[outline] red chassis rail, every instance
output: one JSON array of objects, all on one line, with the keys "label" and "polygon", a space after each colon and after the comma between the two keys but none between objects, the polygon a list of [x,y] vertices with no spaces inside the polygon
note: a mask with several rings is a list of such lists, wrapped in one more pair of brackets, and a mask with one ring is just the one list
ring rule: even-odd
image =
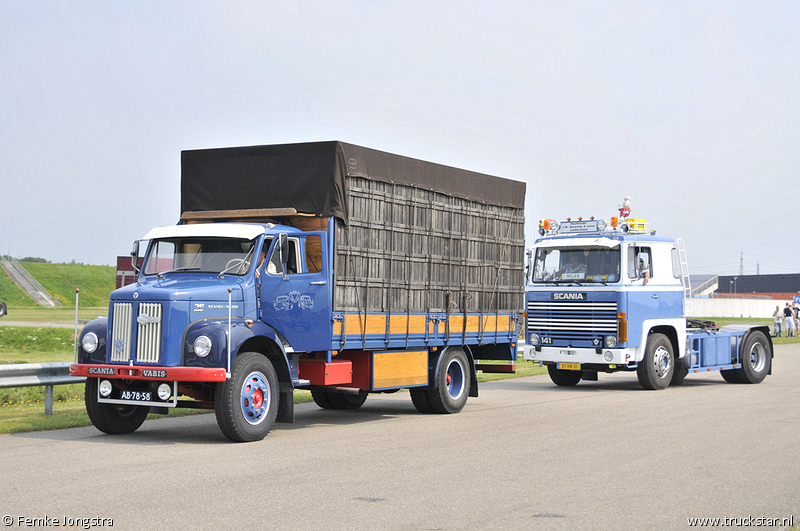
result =
[{"label": "red chassis rail", "polygon": [[226,380],[226,368],[176,367],[165,367],[117,365],[81,364],[71,364],[70,369],[70,375],[80,377],[97,377],[116,378],[134,380],[163,380],[189,382],[218,382]]}]

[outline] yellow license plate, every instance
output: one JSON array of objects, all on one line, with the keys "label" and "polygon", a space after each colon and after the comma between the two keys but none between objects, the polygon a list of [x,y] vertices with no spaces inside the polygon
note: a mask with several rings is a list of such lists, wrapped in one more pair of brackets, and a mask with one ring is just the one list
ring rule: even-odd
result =
[{"label": "yellow license plate", "polygon": [[571,363],[561,362],[563,363],[558,363],[558,367],[559,369],[568,370],[581,370],[581,366],[580,363]]}]

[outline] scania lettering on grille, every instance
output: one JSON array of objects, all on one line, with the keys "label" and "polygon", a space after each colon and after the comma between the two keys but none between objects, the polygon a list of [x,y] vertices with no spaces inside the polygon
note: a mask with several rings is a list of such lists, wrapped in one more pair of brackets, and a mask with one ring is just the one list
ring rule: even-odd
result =
[{"label": "scania lettering on grille", "polygon": [[88,374],[99,375],[115,375],[115,369],[106,367],[88,367]]},{"label": "scania lettering on grille", "polygon": [[143,369],[141,374],[145,377],[164,378],[168,375],[166,370],[161,370]]},{"label": "scania lettering on grille", "polygon": [[551,300],[587,300],[587,293],[581,293],[568,292],[564,293],[551,293]]},{"label": "scania lettering on grille", "polygon": [[150,316],[146,314],[142,314],[138,316],[137,321],[140,324],[155,324],[161,322],[161,317],[157,316]]}]

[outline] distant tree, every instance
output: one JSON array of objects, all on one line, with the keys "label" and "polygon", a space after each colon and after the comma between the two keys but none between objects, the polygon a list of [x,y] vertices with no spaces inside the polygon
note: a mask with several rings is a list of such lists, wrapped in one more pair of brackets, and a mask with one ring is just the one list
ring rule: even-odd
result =
[{"label": "distant tree", "polygon": [[42,258],[34,257],[26,257],[18,260],[21,262],[38,263],[49,263],[51,262],[47,260]]}]

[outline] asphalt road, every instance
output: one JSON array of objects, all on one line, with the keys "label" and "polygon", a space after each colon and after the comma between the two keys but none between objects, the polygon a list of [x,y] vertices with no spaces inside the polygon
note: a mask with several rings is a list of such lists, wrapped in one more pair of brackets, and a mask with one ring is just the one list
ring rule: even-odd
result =
[{"label": "asphalt road", "polygon": [[26,527],[25,517],[42,528],[49,518],[80,527],[84,518],[111,518],[115,530],[223,529],[342,530],[517,530],[521,529],[594,530],[687,529],[689,518],[718,518],[729,527],[754,527],[765,518],[793,518],[793,525],[800,525],[800,389],[800,345],[777,346],[773,373],[760,385],[726,384],[717,373],[687,377],[686,385],[661,391],[641,391],[635,375],[611,375],[567,389],[554,387],[546,375],[482,384],[480,397],[471,399],[461,414],[445,416],[417,414],[407,393],[371,396],[359,411],[324,412],[311,403],[299,406],[295,425],[278,424],[263,442],[231,444],[219,432],[213,414],[149,420],[133,435],[107,436],[90,427],[0,437],[0,516],[10,515],[10,529]]}]

